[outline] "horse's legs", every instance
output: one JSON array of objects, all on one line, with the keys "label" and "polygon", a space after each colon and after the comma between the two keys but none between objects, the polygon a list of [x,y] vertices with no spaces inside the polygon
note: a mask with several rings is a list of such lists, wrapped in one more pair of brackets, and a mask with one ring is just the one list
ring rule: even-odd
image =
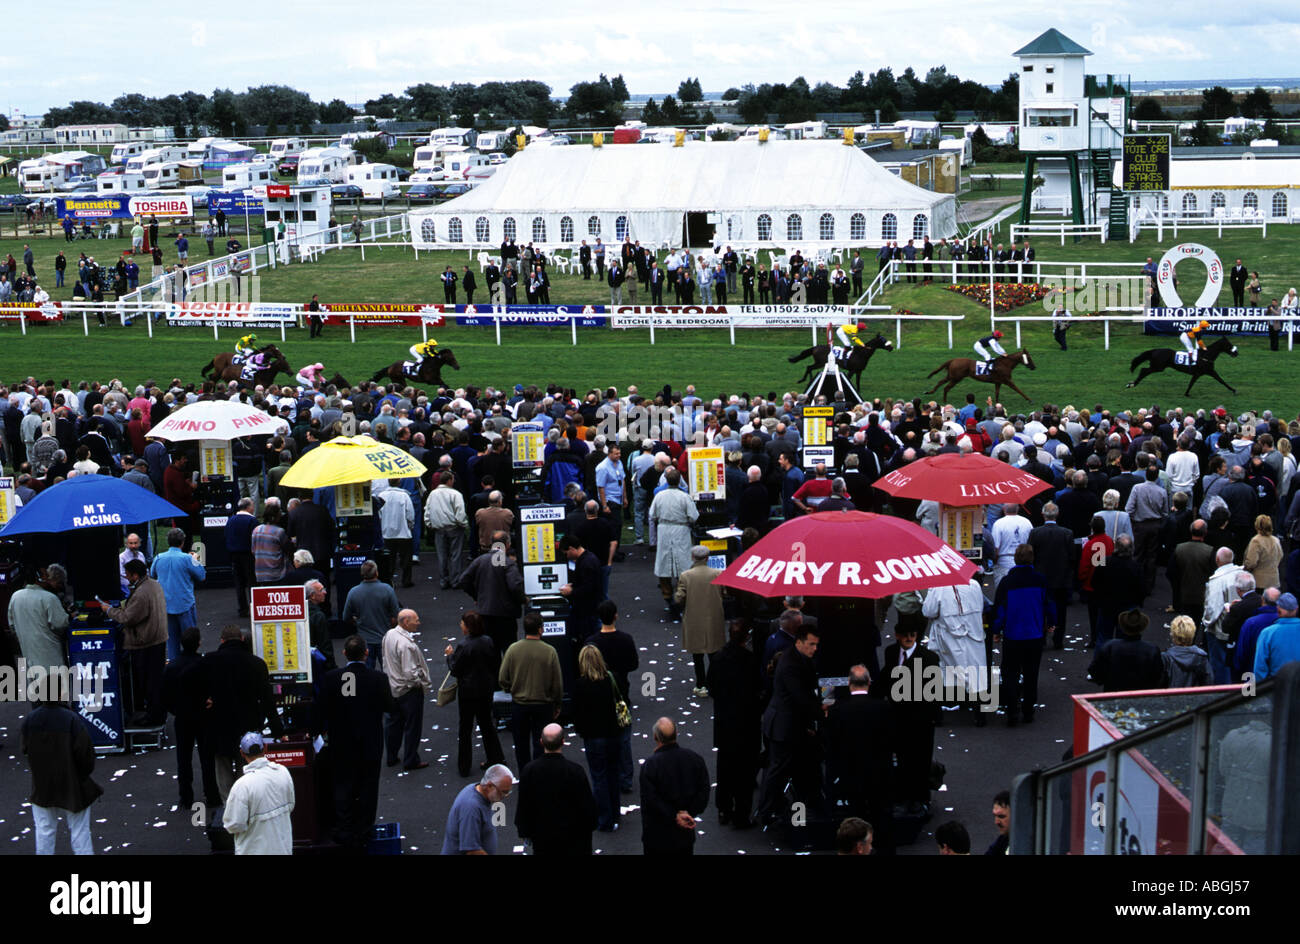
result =
[{"label": "horse's legs", "polygon": [[1138,385],[1140,381],[1155,372],[1152,368],[1144,366],[1138,376],[1133,380],[1126,384],[1126,388],[1132,388]]},{"label": "horse's legs", "polygon": [[1236,390],[1228,384],[1219,376],[1214,368],[1210,368],[1207,374],[1235,394]]},{"label": "horse's legs", "polygon": [[[927,392],[927,395],[936,391],[941,387],[950,382],[949,376],[948,375]],[[951,381],[951,384],[948,389],[951,390],[951,385],[955,385],[956,381]],[[945,399],[947,396],[947,391],[945,391]]]},{"label": "horse's legs", "polygon": [[[952,389],[959,383],[962,378],[957,378],[957,379],[950,381],[944,389],[943,398],[946,401],[949,397]],[[933,390],[928,392],[934,392]]]},{"label": "horse's legs", "polygon": [[[1019,394],[1028,401],[1031,399],[1010,379],[1005,382],[1009,387]],[[995,400],[1000,398],[995,393]]]},{"label": "horse's legs", "polygon": [[1203,374],[1197,373],[1192,373],[1191,378],[1186,389],[1184,396],[1189,396],[1191,392],[1192,388],[1196,381]]}]

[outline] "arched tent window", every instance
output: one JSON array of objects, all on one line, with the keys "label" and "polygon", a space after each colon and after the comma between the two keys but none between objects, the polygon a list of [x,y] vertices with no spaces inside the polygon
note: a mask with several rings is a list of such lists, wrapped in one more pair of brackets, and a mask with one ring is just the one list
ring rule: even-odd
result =
[{"label": "arched tent window", "polygon": [[422,241],[426,243],[437,243],[436,226],[435,220],[431,217],[427,217],[421,221],[420,230]]},{"label": "arched tent window", "polygon": [[1184,215],[1194,213],[1197,209],[1197,199],[1195,193],[1188,192],[1184,194],[1182,201],[1182,211]]},{"label": "arched tent window", "polygon": [[854,213],[850,220],[850,239],[854,241],[861,241],[866,239],[866,219],[864,214],[860,213]]},{"label": "arched tent window", "polygon": [[1276,192],[1273,196],[1271,202],[1272,216],[1275,218],[1286,218],[1288,211],[1288,198],[1286,192]]},{"label": "arched tent window", "polygon": [[490,226],[487,217],[478,217],[475,224],[476,236],[476,240],[481,243],[486,243],[490,242]]},{"label": "arched tent window", "polygon": [[517,225],[514,217],[506,217],[503,223],[503,239],[507,241],[512,241],[517,239]]},{"label": "arched tent window", "polygon": [[796,241],[800,241],[803,239],[802,222],[802,217],[798,214],[790,214],[787,218],[787,240]]},{"label": "arched tent window", "polygon": [[1258,195],[1254,192],[1246,192],[1243,197],[1243,208],[1253,210],[1258,210]]},{"label": "arched tent window", "polygon": [[1226,198],[1223,192],[1212,192],[1210,205],[1212,209],[1226,208]]},{"label": "arched tent window", "polygon": [[772,237],[772,220],[770,215],[764,213],[759,215],[757,219],[757,225],[758,239],[761,241],[770,241]]},{"label": "arched tent window", "polygon": [[882,217],[881,226],[881,238],[885,240],[896,240],[898,235],[896,216],[892,213],[887,213]]},{"label": "arched tent window", "polygon": [[560,241],[564,243],[570,243],[574,241],[574,224],[572,218],[568,216],[563,216],[560,222]]},{"label": "arched tent window", "polygon": [[912,235],[913,239],[924,239],[928,234],[928,216],[925,214],[916,214],[913,220]]},{"label": "arched tent window", "polygon": [[542,243],[547,240],[545,220],[541,217],[533,217],[531,230],[532,234],[531,238],[534,243]]},{"label": "arched tent window", "polygon": [[825,241],[833,240],[835,237],[835,223],[834,216],[830,213],[825,213],[821,215],[819,222],[819,239]]},{"label": "arched tent window", "polygon": [[463,241],[463,225],[460,217],[450,217],[448,225],[448,241],[454,243],[459,243]]},{"label": "arched tent window", "polygon": [[601,222],[599,216],[593,215],[588,218],[587,224],[589,235],[595,237],[601,236]]},{"label": "arched tent window", "polygon": [[622,242],[629,234],[629,223],[627,215],[621,215],[616,218],[615,235],[616,240]]}]

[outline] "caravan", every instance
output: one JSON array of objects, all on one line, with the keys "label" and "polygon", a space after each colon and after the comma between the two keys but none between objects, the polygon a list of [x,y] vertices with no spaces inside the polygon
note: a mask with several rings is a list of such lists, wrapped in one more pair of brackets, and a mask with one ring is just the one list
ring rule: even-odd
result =
[{"label": "caravan", "polygon": [[186,146],[186,157],[190,160],[206,161],[210,147],[217,138],[210,136],[206,136],[197,139]]},{"label": "caravan", "polygon": [[827,123],[823,121],[807,121],[785,124],[784,129],[791,140],[821,139],[826,137],[827,129]]},{"label": "caravan", "polygon": [[961,168],[973,163],[973,146],[971,137],[964,136],[960,139],[949,136],[940,141],[938,146],[940,151],[952,151],[960,155],[959,162]]},{"label": "caravan", "polygon": [[346,183],[360,187],[365,199],[393,198],[401,194],[398,186],[399,172],[396,166],[383,163],[366,163],[347,168],[346,175]]},{"label": "caravan", "polygon": [[116,144],[113,148],[108,162],[112,165],[124,165],[132,158],[142,154],[146,149],[146,144],[140,140]]},{"label": "caravan", "polygon": [[495,131],[478,134],[475,144],[478,151],[485,153],[502,150],[511,139],[511,133],[507,131]]},{"label": "caravan", "polygon": [[444,157],[442,178],[449,180],[464,180],[469,176],[471,169],[488,166],[490,162],[487,155],[471,151],[464,147],[447,149]]},{"label": "caravan", "polygon": [[451,145],[468,146],[472,141],[474,134],[473,129],[459,128],[440,128],[431,130],[428,140],[430,145]]},{"label": "caravan", "polygon": [[249,162],[232,165],[225,168],[222,173],[222,189],[227,191],[248,189],[257,186],[263,186],[275,182],[272,165],[265,162]]},{"label": "caravan", "polygon": [[155,190],[180,186],[180,163],[176,161],[150,164],[144,168],[142,175],[148,189]]},{"label": "caravan", "polygon": [[298,181],[300,185],[319,178],[330,184],[343,184],[346,180],[347,168],[358,163],[356,153],[349,148],[333,147],[311,148],[299,154]]},{"label": "caravan", "polygon": [[377,138],[382,140],[388,148],[392,148],[396,143],[396,137],[388,132],[376,130],[377,131],[368,131],[347,133],[341,136],[337,146],[352,149],[359,141]]},{"label": "caravan", "polygon": [[100,194],[129,193],[141,192],[149,189],[147,182],[142,174],[128,173],[105,172],[97,178],[96,192]]},{"label": "caravan", "polygon": [[71,170],[68,166],[49,163],[44,157],[20,161],[18,168],[18,177],[23,193],[49,192],[66,183],[70,177],[80,170]]},{"label": "caravan", "polygon": [[272,140],[270,147],[269,154],[272,159],[277,162],[287,157],[300,155],[309,145],[305,138],[283,138]]},{"label": "caravan", "polygon": [[143,173],[148,166],[155,164],[180,161],[186,158],[186,150],[179,147],[158,147],[144,150],[129,159],[126,163],[126,173]]}]

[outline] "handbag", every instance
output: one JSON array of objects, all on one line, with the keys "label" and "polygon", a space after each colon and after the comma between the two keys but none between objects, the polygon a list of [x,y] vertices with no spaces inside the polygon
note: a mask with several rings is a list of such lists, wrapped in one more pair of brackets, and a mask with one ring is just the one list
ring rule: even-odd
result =
[{"label": "handbag", "polygon": [[437,692],[436,699],[436,703],[438,707],[444,707],[452,703],[456,698],[458,687],[458,681],[449,669]]},{"label": "handbag", "polygon": [[631,722],[631,717],[630,710],[625,700],[622,696],[616,681],[611,672],[607,671],[607,676],[611,682],[614,690],[615,700],[615,710],[617,723],[620,728],[626,728],[630,726]]}]

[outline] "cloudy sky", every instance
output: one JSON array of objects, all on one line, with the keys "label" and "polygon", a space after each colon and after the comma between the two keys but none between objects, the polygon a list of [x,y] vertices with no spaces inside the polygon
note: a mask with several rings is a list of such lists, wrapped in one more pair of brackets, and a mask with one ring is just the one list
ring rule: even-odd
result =
[{"label": "cloudy sky", "polygon": [[[1300,46],[1300,4],[1273,0],[1236,6],[1192,0],[1177,5],[1177,16],[1159,16],[1150,0],[1076,0],[1063,15],[1059,3],[952,0],[890,3],[823,0],[809,7],[785,2],[720,0],[625,5],[508,0],[420,5],[389,0],[249,3],[196,5],[161,3],[146,8],[111,0],[81,7],[73,19],[47,11],[44,26],[27,18],[22,42],[6,43],[0,53],[0,107],[34,115],[77,98],[108,102],[125,90],[152,95],[282,83],[304,90],[316,100],[358,102],[420,82],[541,79],[559,93],[578,81],[622,72],[632,94],[674,92],[683,77],[698,76],[705,90],[720,91],[735,84],[787,81],[796,76],[843,85],[853,71],[943,65],[961,77],[996,83],[1017,65],[1009,54],[1052,25],[1091,50],[1089,72],[1131,74],[1134,80],[1282,77],[1300,74],[1293,55]],[[77,36],[95,36],[112,55],[77,52]]]}]

